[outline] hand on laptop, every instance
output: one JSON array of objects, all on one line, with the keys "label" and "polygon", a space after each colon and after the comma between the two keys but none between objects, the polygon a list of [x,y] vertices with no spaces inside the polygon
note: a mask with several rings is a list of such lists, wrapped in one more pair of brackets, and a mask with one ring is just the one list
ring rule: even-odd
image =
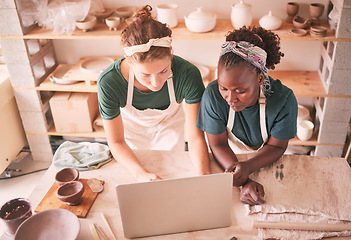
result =
[{"label": "hand on laptop", "polygon": [[250,179],[248,179],[248,180],[244,185],[240,187],[240,201],[247,204],[252,205],[256,205],[265,203],[264,196],[265,193],[264,192],[263,186],[257,182],[253,181]]}]

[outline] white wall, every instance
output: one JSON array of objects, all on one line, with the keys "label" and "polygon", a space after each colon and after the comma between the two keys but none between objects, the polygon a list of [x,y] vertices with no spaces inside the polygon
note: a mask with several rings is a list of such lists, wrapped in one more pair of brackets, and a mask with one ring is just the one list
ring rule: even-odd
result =
[{"label": "white wall", "polygon": [[[74,64],[82,56],[123,56],[119,40],[54,40],[56,53],[59,63],[67,63]],[[215,12],[219,18],[230,18],[231,9],[231,5],[240,1],[236,1],[224,0],[217,1],[211,0],[179,0],[167,1],[153,0],[149,1],[135,0],[103,0],[104,8],[115,8],[130,5],[141,6],[149,3],[154,9],[159,3],[175,2],[178,6],[177,12],[178,18],[182,18],[188,13],[195,10],[197,6],[202,6],[204,10]],[[290,41],[283,41],[281,44],[282,50],[285,54],[285,56],[277,67],[276,70],[317,70],[319,63],[319,56],[322,43],[314,41],[310,42]],[[222,40],[194,40],[190,41],[182,40],[174,40],[173,45],[174,53],[194,62],[210,66],[216,66],[220,47]],[[252,4],[254,18],[257,19],[266,14],[271,10],[278,16],[283,19],[287,18],[286,9],[287,0],[264,1],[260,0],[246,0],[246,2]],[[300,9],[299,16],[309,17],[308,8],[308,3],[317,2],[313,0],[300,1]],[[318,1],[325,4],[327,10],[329,0]],[[327,19],[327,11],[325,10],[322,18]]]}]

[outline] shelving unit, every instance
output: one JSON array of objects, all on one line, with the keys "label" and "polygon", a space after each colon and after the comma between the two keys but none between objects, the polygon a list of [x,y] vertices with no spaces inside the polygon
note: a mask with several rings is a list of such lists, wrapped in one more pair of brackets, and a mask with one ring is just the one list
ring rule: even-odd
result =
[{"label": "shelving unit", "polygon": [[[15,66],[9,68],[15,90],[25,92],[16,96],[17,101],[21,102],[21,98],[26,95],[36,93],[38,97],[29,100],[41,107],[34,112],[24,110],[21,114],[27,136],[32,152],[38,152],[37,156],[44,156],[49,158],[52,151],[37,150],[39,144],[42,150],[50,147],[50,136],[66,136],[96,138],[104,138],[104,132],[82,133],[57,133],[53,125],[51,113],[48,107],[48,100],[50,93],[58,91],[77,92],[97,92],[96,83],[88,86],[84,81],[70,85],[61,85],[50,82],[48,76],[58,65],[54,53],[53,45],[51,41],[57,39],[120,39],[121,30],[110,32],[105,24],[99,23],[93,31],[84,32],[77,29],[70,35],[54,35],[50,30],[38,27],[33,27],[21,34],[4,34],[0,37],[5,48],[13,48],[14,42],[21,50],[19,56],[21,64],[33,73],[16,77]],[[321,68],[315,71],[271,71],[269,75],[276,79],[280,79],[285,85],[292,89],[297,97],[309,97],[317,99],[316,104],[320,106],[317,116],[319,131],[308,141],[301,141],[296,138],[292,139],[289,144],[293,145],[314,146],[318,149],[328,149],[324,151],[318,151],[326,156],[340,156],[340,151],[343,147],[345,140],[340,133],[338,141],[328,140],[329,134],[320,134],[322,129],[329,129],[325,125],[325,121],[328,121],[326,105],[330,102],[351,102],[351,92],[334,90],[330,91],[328,86],[332,86],[333,64],[336,60],[331,57],[330,49],[339,46],[350,46],[351,36],[337,36],[346,32],[339,29],[347,26],[338,26],[336,34],[329,28],[325,37],[317,38],[309,35],[298,37],[291,34],[292,25],[284,22],[281,28],[275,31],[282,41],[322,41],[325,49],[324,54],[321,58]],[[174,39],[187,40],[222,40],[228,31],[232,29],[231,21],[227,19],[218,19],[214,30],[207,33],[192,33],[185,27],[184,20],[179,20],[178,26],[172,29]],[[34,74],[33,65],[39,62],[42,66],[43,70],[39,77]],[[35,58],[30,49],[30,45],[39,45]],[[39,127],[30,126],[33,121],[28,119],[36,119]],[[211,69],[211,79],[214,79],[214,69]],[[329,148],[338,150],[328,154]],[[350,53],[350,47],[344,47],[346,52]],[[47,54],[51,56],[51,62],[46,59]],[[258,26],[258,22],[256,19],[252,24]],[[9,7],[9,11],[18,10]],[[347,129],[338,129],[346,133]],[[351,17],[346,10],[346,17]],[[20,18],[17,23],[21,26]],[[323,22],[324,27],[329,25]],[[340,68],[334,65],[335,69]],[[45,43],[43,48],[41,43]]]}]

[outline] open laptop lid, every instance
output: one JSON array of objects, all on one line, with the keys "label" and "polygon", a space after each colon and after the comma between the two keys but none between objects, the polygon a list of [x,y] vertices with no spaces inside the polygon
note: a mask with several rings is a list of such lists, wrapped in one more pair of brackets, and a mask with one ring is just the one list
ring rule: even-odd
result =
[{"label": "open laptop lid", "polygon": [[125,237],[129,238],[142,237],[207,229],[231,226],[232,186],[233,175],[229,173],[222,173],[216,174],[193,177],[164,180],[151,182],[124,184],[117,185],[116,188],[117,195]]}]

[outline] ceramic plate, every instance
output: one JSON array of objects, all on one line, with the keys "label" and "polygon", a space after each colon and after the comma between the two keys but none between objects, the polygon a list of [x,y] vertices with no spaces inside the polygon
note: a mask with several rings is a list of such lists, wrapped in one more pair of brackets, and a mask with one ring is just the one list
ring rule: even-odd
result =
[{"label": "ceramic plate", "polygon": [[50,209],[38,213],[29,218],[22,223],[18,229],[15,235],[14,240],[20,240],[24,239],[29,240],[64,240],[72,240],[76,239],[79,233],[80,229],[80,223],[78,217],[70,211],[63,209]]},{"label": "ceramic plate", "polygon": [[93,58],[88,58],[81,63],[80,66],[81,71],[88,74],[99,74],[104,70],[110,65],[114,62],[114,59],[109,57],[91,57]]},{"label": "ceramic plate", "polygon": [[61,84],[73,84],[78,82],[80,81],[75,80],[71,80],[63,79],[63,76],[71,69],[72,65],[68,64],[62,64],[58,66],[50,76],[50,81],[54,83]]}]

